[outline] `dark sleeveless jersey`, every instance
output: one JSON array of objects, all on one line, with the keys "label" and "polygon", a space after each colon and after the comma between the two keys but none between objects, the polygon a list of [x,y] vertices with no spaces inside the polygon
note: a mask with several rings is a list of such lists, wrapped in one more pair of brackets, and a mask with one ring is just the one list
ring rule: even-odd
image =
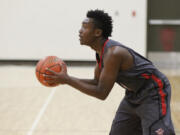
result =
[{"label": "dark sleeveless jersey", "polygon": [[[119,70],[116,81],[117,83],[126,89],[125,97],[123,98],[121,103],[117,111],[115,118],[114,118],[110,134],[117,135],[121,134],[120,131],[124,134],[143,134],[138,130],[134,131],[129,129],[130,125],[136,124],[136,127],[141,127],[144,135],[145,134],[157,133],[157,129],[161,129],[164,133],[170,135],[170,134],[175,135],[173,127],[171,120],[170,111],[170,105],[171,87],[167,78],[153,65],[151,61],[150,61],[133,50],[113,40],[107,40],[104,45],[102,51],[102,57],[96,54],[96,58],[100,68],[105,68],[103,64],[103,59],[104,55],[110,47],[117,46],[127,49],[128,51],[133,57],[134,64],[133,67],[125,71]],[[138,116],[141,123],[138,122],[136,117],[133,116]]]},{"label": "dark sleeveless jersey", "polygon": [[[127,49],[129,52],[133,57],[134,64],[133,67],[125,71],[119,71],[116,81],[117,83],[127,90],[130,91],[136,92],[141,89],[152,89],[154,86],[154,84],[149,82],[150,78],[157,82],[158,88],[161,84],[157,81],[163,80],[163,82],[167,82],[168,84],[168,80],[152,63],[152,62],[147,59],[133,50],[127,47],[116,41],[109,39],[111,40],[107,40],[104,45],[102,51],[102,56],[99,56],[96,52],[96,58],[98,65],[99,63],[99,68],[103,68],[104,67],[103,63],[103,59],[104,55],[110,47],[117,46]],[[159,79],[160,77],[160,80]]]}]

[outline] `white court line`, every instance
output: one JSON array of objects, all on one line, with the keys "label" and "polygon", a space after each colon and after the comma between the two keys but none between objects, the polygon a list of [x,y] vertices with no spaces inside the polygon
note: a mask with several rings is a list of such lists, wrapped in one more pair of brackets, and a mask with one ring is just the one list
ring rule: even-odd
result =
[{"label": "white court line", "polygon": [[50,94],[45,103],[41,109],[34,122],[31,128],[28,132],[27,135],[32,135],[41,117],[45,111],[54,94],[56,90],[56,88],[53,88]]}]

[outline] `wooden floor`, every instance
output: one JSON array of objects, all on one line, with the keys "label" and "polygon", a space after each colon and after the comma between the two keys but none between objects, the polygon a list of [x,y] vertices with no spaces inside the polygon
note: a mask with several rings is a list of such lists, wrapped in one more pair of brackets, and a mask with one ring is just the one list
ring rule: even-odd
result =
[{"label": "wooden floor", "polygon": [[171,83],[172,87],[172,93],[171,106],[172,118],[176,129],[180,134],[180,91],[179,93],[180,87],[180,76],[171,76],[169,75],[168,77]]},{"label": "wooden floor", "polygon": [[[53,88],[48,88],[41,85],[37,80],[35,76],[35,66],[7,65],[0,65],[0,76],[1,74],[0,83],[0,135],[85,135],[108,135],[114,115],[119,104],[124,94],[124,90],[116,85],[115,86],[106,101],[102,101],[98,100],[92,97],[87,96],[66,85]],[[179,90],[180,82],[180,77],[176,76],[169,76],[170,82],[171,80],[173,90],[171,103],[173,120],[177,133],[180,131],[180,94]],[[92,67],[68,67],[69,74],[82,78],[92,78],[94,72]]]}]

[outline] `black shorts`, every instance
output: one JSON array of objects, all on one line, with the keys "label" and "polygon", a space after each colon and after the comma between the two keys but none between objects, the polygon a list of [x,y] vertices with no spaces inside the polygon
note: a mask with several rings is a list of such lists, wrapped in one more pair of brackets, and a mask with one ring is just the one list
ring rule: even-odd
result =
[{"label": "black shorts", "polygon": [[149,94],[142,101],[141,99],[141,103],[133,103],[127,98],[127,94],[124,98],[121,102],[121,103],[116,113],[116,115],[113,121],[110,133],[110,135],[175,135],[174,128],[171,120],[170,105],[171,89],[170,84],[167,84],[163,86],[163,91],[165,95],[161,94],[162,90],[158,87],[150,90],[153,92],[149,92]]}]

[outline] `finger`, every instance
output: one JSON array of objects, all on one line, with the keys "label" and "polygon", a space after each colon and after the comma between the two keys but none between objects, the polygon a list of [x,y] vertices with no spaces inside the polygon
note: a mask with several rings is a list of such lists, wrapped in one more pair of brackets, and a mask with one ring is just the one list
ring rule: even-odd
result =
[{"label": "finger", "polygon": [[46,83],[55,83],[55,81],[53,80],[45,80]]},{"label": "finger", "polygon": [[61,63],[60,65],[62,70],[62,72],[66,72],[66,67],[65,63]]},{"label": "finger", "polygon": [[56,82],[57,80],[58,79],[54,76],[46,75],[44,75],[44,80],[49,83]]},{"label": "finger", "polygon": [[56,72],[48,68],[46,68],[46,71],[48,71],[54,74],[56,74]]},{"label": "finger", "polygon": [[57,77],[54,75],[43,74],[44,77],[46,78],[53,79]]}]

